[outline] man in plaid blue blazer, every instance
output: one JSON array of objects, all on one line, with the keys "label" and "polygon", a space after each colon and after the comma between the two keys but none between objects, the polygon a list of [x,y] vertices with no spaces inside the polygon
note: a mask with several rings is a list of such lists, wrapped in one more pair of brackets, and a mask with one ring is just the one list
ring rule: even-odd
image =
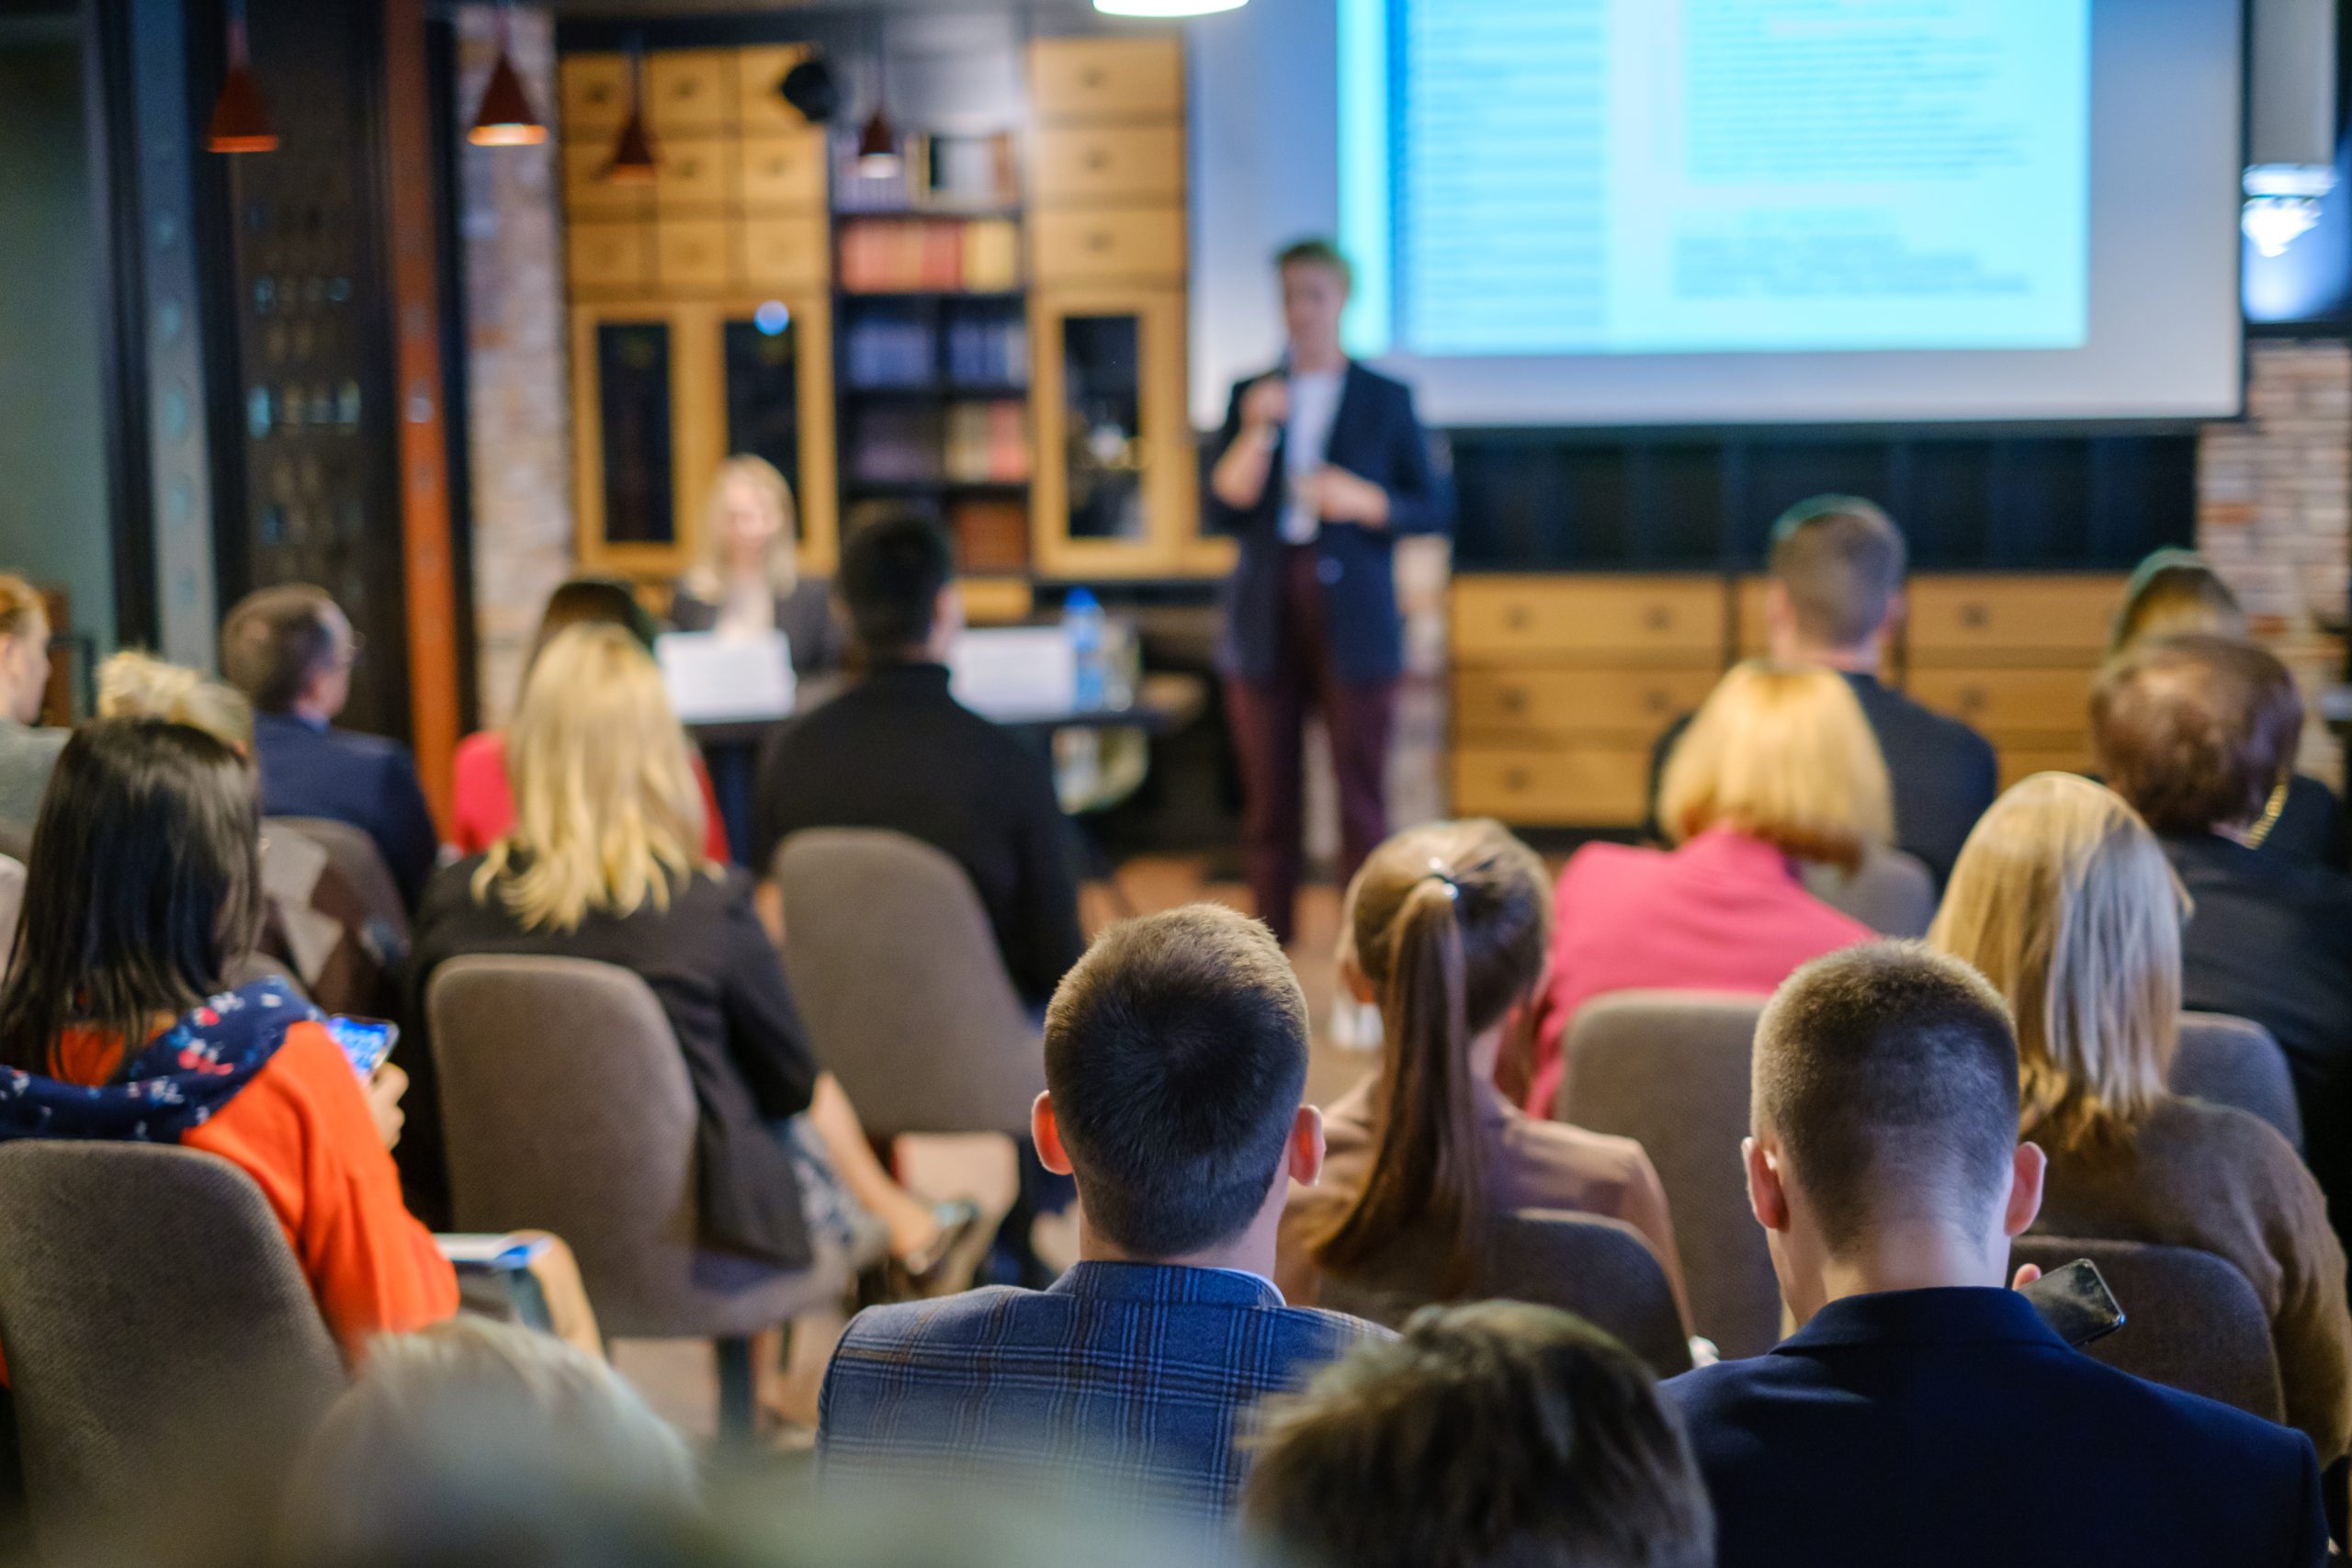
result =
[{"label": "man in plaid blue blazer", "polygon": [[819,1442],[828,1482],[916,1472],[974,1481],[1023,1467],[1112,1505],[1139,1504],[1204,1520],[1229,1511],[1242,1482],[1250,1408],[1263,1394],[1292,1390],[1361,1337],[1385,1331],[1341,1314],[1287,1306],[1272,1282],[1277,1226],[1291,1178],[1312,1183],[1323,1161],[1320,1113],[1301,1104],[1308,1053],[1306,1005],[1287,961],[1264,927],[1223,908],[1198,906],[1123,924],[1106,933],[1062,983],[1046,1015],[1046,1089],[1033,1112],[1035,1146],[1046,1168],[1076,1177],[1082,1261],[1044,1292],[994,1287],[944,1299],[867,1309],[849,1324],[824,1381]]}]

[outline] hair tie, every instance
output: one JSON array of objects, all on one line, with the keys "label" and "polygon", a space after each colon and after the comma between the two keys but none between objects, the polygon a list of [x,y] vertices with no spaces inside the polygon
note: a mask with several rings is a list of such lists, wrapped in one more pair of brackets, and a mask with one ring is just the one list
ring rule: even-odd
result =
[{"label": "hair tie", "polygon": [[1450,900],[1458,903],[1461,890],[1460,884],[1442,861],[1432,857],[1429,863],[1429,875],[1439,881],[1444,887]]}]

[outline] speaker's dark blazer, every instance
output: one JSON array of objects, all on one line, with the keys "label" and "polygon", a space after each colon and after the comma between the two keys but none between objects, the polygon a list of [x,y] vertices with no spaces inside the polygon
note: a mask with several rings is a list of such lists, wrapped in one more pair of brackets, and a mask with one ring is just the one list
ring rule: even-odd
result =
[{"label": "speaker's dark blazer", "polygon": [[[1350,362],[1326,448],[1326,461],[1382,487],[1389,494],[1390,516],[1385,529],[1335,523],[1323,527],[1314,547],[1325,595],[1333,663],[1340,679],[1352,683],[1389,681],[1403,671],[1403,639],[1391,562],[1396,536],[1445,532],[1451,521],[1450,486],[1435,463],[1406,385]],[[1278,441],[1260,502],[1249,510],[1236,510],[1205,491],[1204,502],[1210,531],[1230,533],[1238,540],[1239,557],[1224,595],[1225,625],[1217,657],[1221,671],[1256,682],[1272,679],[1280,657],[1286,548],[1281,533],[1285,452]],[[1241,433],[1241,401],[1255,377],[1234,385],[1224,423],[1207,456],[1212,468]]]},{"label": "speaker's dark blazer", "polygon": [[1683,1417],[1717,1513],[1718,1568],[1984,1568],[1995,1564],[2126,1564],[2143,1568],[2319,1568],[2327,1542],[2317,1459],[2308,1438],[2228,1406],[2132,1377],[2066,1346],[2018,1292],[1993,1289],[1939,1289],[1857,1296],[1832,1303],[1770,1354],[1687,1372],[1662,1386]]}]

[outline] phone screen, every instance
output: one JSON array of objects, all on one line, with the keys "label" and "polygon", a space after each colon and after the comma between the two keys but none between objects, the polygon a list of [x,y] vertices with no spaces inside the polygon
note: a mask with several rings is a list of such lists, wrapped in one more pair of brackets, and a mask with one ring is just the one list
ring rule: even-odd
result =
[{"label": "phone screen", "polygon": [[363,1080],[372,1077],[398,1041],[398,1026],[388,1021],[344,1015],[331,1015],[325,1020],[328,1031]]},{"label": "phone screen", "polygon": [[2095,1265],[2087,1259],[2078,1259],[2023,1287],[2020,1292],[2031,1302],[2049,1326],[2070,1345],[2080,1348],[2124,1326],[2126,1316]]}]

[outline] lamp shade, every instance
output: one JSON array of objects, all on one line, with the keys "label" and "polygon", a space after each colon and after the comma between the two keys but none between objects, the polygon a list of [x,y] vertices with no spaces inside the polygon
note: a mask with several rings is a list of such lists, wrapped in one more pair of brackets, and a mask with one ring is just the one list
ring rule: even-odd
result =
[{"label": "lamp shade", "polygon": [[896,130],[882,109],[878,106],[862,129],[857,147],[856,168],[861,176],[886,178],[899,173],[902,164]]},{"label": "lamp shade", "polygon": [[207,148],[215,153],[244,153],[275,152],[279,144],[254,73],[243,58],[232,58],[212,110],[207,131]]},{"label": "lamp shade", "polygon": [[548,129],[537,116],[506,49],[501,46],[476,115],[467,135],[469,143],[486,146],[523,146],[542,144],[548,138]]},{"label": "lamp shade", "polygon": [[607,181],[623,184],[650,183],[657,177],[658,164],[652,142],[646,130],[641,109],[633,106],[616,142],[613,159],[605,173]]}]

